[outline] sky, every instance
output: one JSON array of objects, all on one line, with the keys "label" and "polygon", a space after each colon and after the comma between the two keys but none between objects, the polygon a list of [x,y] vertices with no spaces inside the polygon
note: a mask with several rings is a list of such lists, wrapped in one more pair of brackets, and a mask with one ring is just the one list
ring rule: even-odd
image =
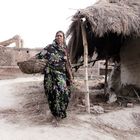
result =
[{"label": "sky", "polygon": [[95,3],[97,1],[95,0],[0,0],[0,15],[1,19],[0,28],[0,42],[8,39],[11,38],[16,35],[20,35],[24,42],[24,48],[40,48],[44,47],[48,44],[52,43],[54,39],[55,34],[57,30],[62,30],[66,32],[70,24],[72,15],[74,15],[78,9],[85,8]]}]

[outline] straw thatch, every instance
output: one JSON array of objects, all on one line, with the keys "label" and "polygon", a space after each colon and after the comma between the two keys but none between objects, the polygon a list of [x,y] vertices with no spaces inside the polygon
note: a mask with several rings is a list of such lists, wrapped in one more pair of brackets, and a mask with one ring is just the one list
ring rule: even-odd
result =
[{"label": "straw thatch", "polygon": [[28,74],[43,73],[44,71],[44,69],[47,63],[47,61],[43,59],[39,59],[33,58],[34,59],[30,59],[26,61],[18,62],[17,64],[22,72]]},{"label": "straw thatch", "polygon": [[70,51],[70,55],[73,63],[77,62],[79,58],[83,55],[83,48],[81,30],[81,21],[83,18],[85,19],[84,24],[86,31],[87,38],[89,50],[89,56],[92,56],[94,51],[96,50],[100,59],[104,59],[106,57],[111,57],[119,53],[120,49],[120,47],[125,39],[127,38],[125,37],[139,37],[140,35],[140,0],[101,0],[96,3],[95,4],[84,9],[80,9],[73,15],[72,22],[67,32],[67,37],[70,37],[69,44],[68,44]]}]

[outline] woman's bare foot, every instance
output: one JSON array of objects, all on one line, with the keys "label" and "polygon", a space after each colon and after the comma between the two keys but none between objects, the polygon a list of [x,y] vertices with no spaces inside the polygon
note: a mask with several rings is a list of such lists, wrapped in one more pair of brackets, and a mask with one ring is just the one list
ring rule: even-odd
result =
[{"label": "woman's bare foot", "polygon": [[54,127],[58,127],[59,125],[58,121],[55,119],[52,120],[52,124]]},{"label": "woman's bare foot", "polygon": [[56,117],[56,119],[59,123],[61,120],[61,118],[60,117]]}]

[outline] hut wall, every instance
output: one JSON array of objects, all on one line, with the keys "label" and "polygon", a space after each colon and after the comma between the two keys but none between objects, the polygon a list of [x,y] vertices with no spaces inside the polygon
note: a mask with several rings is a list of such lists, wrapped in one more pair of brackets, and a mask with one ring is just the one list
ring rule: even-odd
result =
[{"label": "hut wall", "polygon": [[121,56],[121,83],[125,85],[134,85],[138,87],[140,87],[140,38],[136,38],[138,39],[133,39],[126,41],[126,42],[123,47],[122,45],[120,56]]}]

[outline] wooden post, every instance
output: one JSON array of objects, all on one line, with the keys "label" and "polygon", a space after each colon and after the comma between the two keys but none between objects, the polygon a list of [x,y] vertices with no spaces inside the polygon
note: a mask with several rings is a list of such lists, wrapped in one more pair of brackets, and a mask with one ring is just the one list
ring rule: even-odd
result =
[{"label": "wooden post", "polygon": [[108,58],[106,58],[105,67],[105,80],[104,93],[106,96],[107,92],[107,88],[108,84],[107,81],[108,69]]},{"label": "wooden post", "polygon": [[85,75],[85,87],[86,85],[85,90],[85,104],[87,113],[90,113],[90,104],[89,95],[89,91],[88,76],[88,46],[86,37],[86,33],[83,23],[83,21],[81,21],[81,25],[82,35],[83,40],[84,52],[84,61]]}]

